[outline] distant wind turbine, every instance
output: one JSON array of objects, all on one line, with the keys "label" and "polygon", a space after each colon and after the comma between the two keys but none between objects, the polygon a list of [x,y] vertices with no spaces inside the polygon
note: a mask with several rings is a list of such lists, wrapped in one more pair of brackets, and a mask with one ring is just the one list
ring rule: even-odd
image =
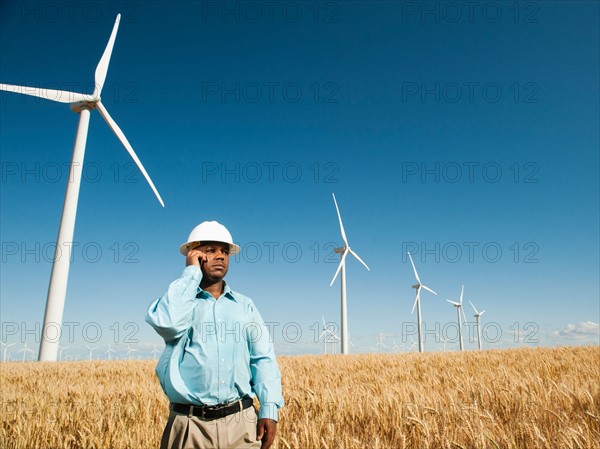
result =
[{"label": "distant wind turbine", "polygon": [[445,300],[450,303],[455,307],[457,311],[458,331],[460,351],[463,351],[463,347],[462,328],[461,322],[460,311],[462,310],[466,323],[466,316],[462,307],[463,298],[464,292],[464,284],[461,290],[460,301],[458,302],[450,300]]},{"label": "distant wind turbine", "polygon": [[133,348],[131,348],[128,344],[128,349],[127,354],[128,360],[131,360],[131,355],[133,352],[137,352],[137,349]]},{"label": "distant wind turbine", "polygon": [[[351,338],[349,334],[348,335],[348,341],[349,345],[353,347],[354,348],[356,347]],[[338,340],[339,342],[339,338],[338,336]],[[337,335],[336,336],[337,338]]]},{"label": "distant wind turbine", "polygon": [[322,331],[319,337],[319,339],[323,338],[324,348],[324,354],[327,354],[327,344],[330,338],[331,329],[327,325],[325,321],[324,316],[322,316],[322,320],[323,326]]},{"label": "distant wind turbine", "polygon": [[62,362],[62,355],[64,350],[69,349],[69,347],[62,347],[59,345],[58,344],[59,352],[58,357]]},{"label": "distant wind turbine", "polygon": [[415,302],[411,311],[411,315],[414,311],[416,305],[417,309],[418,329],[418,334],[419,352],[424,352],[424,343],[422,335],[421,303],[420,300],[420,292],[422,288],[436,295],[438,294],[432,290],[428,287],[422,284],[411,256],[410,252],[408,252],[409,258],[414,271],[415,277],[417,281],[417,284],[411,286],[416,289],[416,297]]},{"label": "distant wind turbine", "polygon": [[9,347],[15,345],[15,343],[8,344],[3,342],[0,342],[4,347],[3,356],[3,362],[6,362],[7,360],[7,352]]},{"label": "distant wind turbine", "polygon": [[341,254],[341,260],[336,272],[330,284],[331,288],[341,270],[341,354],[348,354],[348,340],[347,317],[346,288],[346,281],[345,260],[348,253],[350,253],[370,271],[369,267],[366,264],[350,247],[348,243],[335,195],[332,193],[339,221],[342,238],[344,242],[344,246],[335,249],[335,252]]},{"label": "distant wind turbine", "polygon": [[108,349],[105,353],[106,355],[107,353],[107,360],[111,360],[111,353],[115,352],[115,350],[111,348],[111,344],[109,342]]},{"label": "distant wind turbine", "polygon": [[92,354],[95,349],[97,349],[97,347],[90,347],[86,345],[86,346],[89,351],[89,360],[92,360]]},{"label": "distant wind turbine", "polygon": [[92,95],[57,90],[0,84],[0,90],[34,96],[57,102],[70,104],[71,109],[80,115],[73,153],[73,156],[56,246],[47,298],[42,337],[38,360],[43,361],[56,361],[59,351],[57,339],[48,335],[57,326],[61,326],[62,322],[70,263],[74,230],[87,136],[91,110],[96,109],[115,133],[146,179],[161,205],[164,207],[164,203],[152,181],[126,137],[101,102],[101,93],[107,74],[109,64],[121,16],[118,14],[108,43],[95,71],[95,87]]},{"label": "distant wind turbine", "polygon": [[337,350],[337,345],[341,340],[339,336],[337,334],[333,329],[330,329],[330,333],[329,340],[331,344],[332,352],[332,354],[336,354]]},{"label": "distant wind turbine", "polygon": [[414,351],[416,344],[411,334],[409,337],[411,341],[411,345],[409,351]]},{"label": "distant wind turbine", "polygon": [[22,361],[25,362],[26,360],[26,356],[27,352],[29,352],[33,354],[33,351],[27,347],[27,343],[26,341],[24,346],[20,351],[19,349],[18,353],[23,352],[23,357]]},{"label": "distant wind turbine", "polygon": [[378,348],[380,353],[382,352],[382,348],[383,348],[387,347],[384,342],[386,335],[382,333],[379,333],[377,336],[377,341],[376,345]]},{"label": "distant wind turbine", "polygon": [[481,350],[482,348],[481,338],[480,321],[480,316],[484,314],[485,310],[478,312],[477,310],[471,301],[469,301],[469,302],[474,310],[475,311],[475,315],[474,316],[476,320],[477,333],[478,337],[478,349]]},{"label": "distant wind turbine", "polygon": [[161,350],[157,349],[157,347],[155,344],[152,351],[151,350],[151,355],[152,353],[154,359],[158,358],[157,357],[157,354],[161,352],[159,351]]},{"label": "distant wind turbine", "polygon": [[444,353],[446,350],[446,343],[449,341],[440,333],[438,333],[438,337],[443,343],[443,347]]}]

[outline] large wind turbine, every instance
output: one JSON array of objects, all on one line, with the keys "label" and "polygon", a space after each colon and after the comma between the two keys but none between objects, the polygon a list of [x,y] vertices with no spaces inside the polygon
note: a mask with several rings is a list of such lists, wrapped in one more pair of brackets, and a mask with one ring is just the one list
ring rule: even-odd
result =
[{"label": "large wind turbine", "polygon": [[341,354],[348,354],[348,343],[347,320],[346,291],[346,284],[345,261],[347,254],[350,253],[370,271],[369,267],[366,264],[349,246],[343,225],[336,199],[334,194],[332,193],[339,221],[342,238],[344,242],[344,246],[335,249],[335,252],[341,254],[341,260],[336,272],[330,284],[331,288],[341,270]]},{"label": "large wind turbine", "polygon": [[118,14],[108,43],[95,71],[95,87],[92,95],[57,90],[0,84],[0,90],[34,96],[62,103],[70,104],[71,109],[80,115],[73,152],[73,156],[59,230],[49,286],[39,356],[39,361],[57,361],[59,348],[56,328],[61,329],[70,263],[75,222],[90,115],[93,108],[97,110],[117,136],[146,179],[161,205],[165,207],[163,201],[149,176],[126,137],[101,102],[101,93],[107,74],[110,59],[120,20],[120,14]]},{"label": "large wind turbine", "polygon": [[458,327],[458,332],[460,348],[461,352],[463,349],[462,327],[461,324],[460,311],[463,311],[463,315],[465,319],[465,323],[466,321],[466,315],[464,314],[464,310],[463,310],[462,309],[462,305],[464,292],[464,286],[463,284],[461,291],[460,300],[461,301],[457,302],[450,300],[445,300],[450,303],[455,307],[457,311]]},{"label": "large wind turbine", "polygon": [[417,282],[416,284],[411,287],[416,289],[416,297],[415,302],[411,311],[411,314],[414,313],[415,305],[417,308],[418,330],[418,340],[419,352],[424,352],[424,342],[422,336],[422,328],[421,311],[420,294],[421,288],[422,288],[436,295],[438,294],[432,290],[428,287],[422,284],[413,261],[410,252],[408,252],[409,258],[411,262]]},{"label": "large wind turbine", "polygon": [[480,316],[484,314],[485,310],[478,312],[477,310],[471,301],[469,301],[469,302],[474,310],[475,311],[475,315],[474,316],[476,320],[477,333],[478,337],[478,349],[481,350],[482,348],[481,340],[480,321]]}]

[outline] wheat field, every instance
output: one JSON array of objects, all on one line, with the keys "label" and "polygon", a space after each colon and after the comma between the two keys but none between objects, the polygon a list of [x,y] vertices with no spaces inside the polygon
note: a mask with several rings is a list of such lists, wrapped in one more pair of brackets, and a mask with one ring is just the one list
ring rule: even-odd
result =
[{"label": "wheat field", "polygon": [[[470,352],[379,354],[279,357],[286,406],[281,411],[275,448],[395,448],[508,448],[597,449],[600,441],[600,347],[564,347]],[[153,372],[155,361],[99,361],[44,363],[0,363],[1,420],[0,447],[10,449],[63,448],[157,448],[168,413],[168,403]]]}]

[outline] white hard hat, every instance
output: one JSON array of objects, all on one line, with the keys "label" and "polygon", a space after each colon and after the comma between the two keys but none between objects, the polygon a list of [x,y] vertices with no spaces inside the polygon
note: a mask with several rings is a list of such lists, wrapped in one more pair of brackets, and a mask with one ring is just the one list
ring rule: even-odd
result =
[{"label": "white hard hat", "polygon": [[187,257],[188,250],[198,245],[202,242],[212,241],[225,243],[229,245],[231,255],[239,253],[240,247],[234,243],[230,232],[221,224],[215,221],[205,221],[194,228],[189,235],[187,242],[180,246],[180,252]]}]

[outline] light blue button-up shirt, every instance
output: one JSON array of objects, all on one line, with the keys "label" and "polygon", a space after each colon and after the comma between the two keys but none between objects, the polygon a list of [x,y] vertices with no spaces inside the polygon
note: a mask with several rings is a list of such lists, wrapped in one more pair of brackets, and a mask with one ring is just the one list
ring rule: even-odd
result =
[{"label": "light blue button-up shirt", "polygon": [[151,303],[145,319],[165,341],[166,347],[156,367],[156,372],[163,390],[171,402],[200,405],[212,405],[235,401],[244,396],[257,396],[261,404],[259,418],[278,419],[278,408],[283,406],[280,372],[268,331],[252,299],[232,290],[225,284],[224,292],[217,300],[210,294],[199,287],[202,274],[199,268],[192,265],[185,268],[181,277],[170,284],[167,294]]}]

